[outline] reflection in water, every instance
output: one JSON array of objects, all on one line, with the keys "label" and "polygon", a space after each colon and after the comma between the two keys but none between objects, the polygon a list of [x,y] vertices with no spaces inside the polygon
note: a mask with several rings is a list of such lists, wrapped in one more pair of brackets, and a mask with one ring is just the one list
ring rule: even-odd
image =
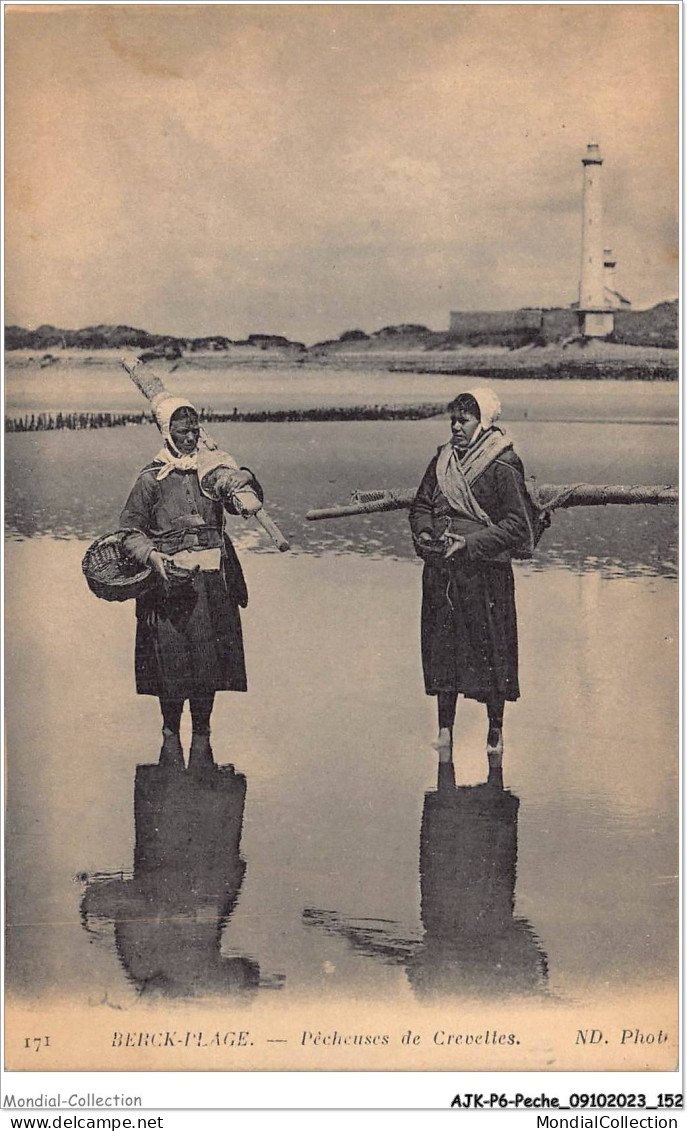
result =
[{"label": "reflection in water", "polygon": [[113,926],[116,951],[127,974],[141,993],[177,997],[252,993],[261,984],[258,963],[246,957],[229,957],[221,954],[222,935],[238,899],[246,865],[239,853],[247,780],[229,764],[199,776],[154,765],[139,765],[136,770],[134,807],[136,835],[133,878],[95,877],[87,886],[81,905],[86,930],[93,930],[93,920],[103,919]]},{"label": "reflection in water", "polygon": [[422,939],[399,938],[390,923],[379,920],[344,920],[335,912],[305,909],[304,921],[347,939],[358,951],[388,963],[403,964],[417,997],[475,996],[480,997],[544,994],[548,976],[546,955],[530,923],[514,915],[519,799],[503,787],[502,770],[491,770],[488,781],[477,786],[456,786],[453,763],[439,763],[438,789],[425,795],[421,832],[420,861],[421,918],[425,930]]},{"label": "reflection in water", "polygon": [[447,994],[459,990],[487,994],[523,994],[541,991],[547,979],[546,957],[529,922],[514,915],[519,799],[503,787],[502,771],[493,769],[486,784],[455,787],[452,763],[440,764],[438,790],[426,794],[422,824],[420,858],[421,914],[425,932],[424,947],[410,959],[408,977],[419,994]]},{"label": "reflection in water", "polygon": [[[240,846],[248,867],[221,946],[225,955],[245,955],[258,960],[262,975],[289,971],[287,994],[301,1000],[307,996],[414,1000],[403,959],[391,968],[358,952],[344,939],[301,924],[303,907],[329,908],[343,915],[393,919],[378,933],[427,945],[420,916],[419,845],[425,790],[436,787],[427,744],[434,722],[419,690],[414,622],[418,581],[415,563],[331,556],[249,555],[245,562],[252,591],[251,648],[256,658],[252,694],[219,700],[216,731],[230,762],[249,751],[251,769]],[[676,751],[676,587],[659,579],[614,579],[553,568],[534,577],[527,566],[517,577],[528,691],[509,715],[505,781],[519,798],[515,915],[530,918],[552,962],[548,990],[569,1000],[597,1001],[600,994],[673,986],[676,957],[677,786]],[[135,992],[115,954],[112,917],[88,920],[101,941],[78,926],[82,890],[74,874],[133,871],[133,772],[142,750],[159,751],[158,724],[144,698],[130,695],[131,607],[98,601],[86,590],[80,568],[84,544],[35,539],[5,548],[6,582],[16,597],[6,610],[8,762],[7,975],[10,992],[29,1000],[58,992],[75,1000],[109,990],[111,1000],[131,1001]],[[461,716],[459,783],[479,782],[487,775],[481,705],[465,702]],[[51,593],[51,633],[46,633],[44,593]],[[70,653],[69,665],[55,661],[55,641]],[[93,763],[93,739],[109,755]],[[26,686],[41,685],[26,711]],[[226,846],[228,826],[212,842]],[[139,908],[118,918],[142,918]]]}]

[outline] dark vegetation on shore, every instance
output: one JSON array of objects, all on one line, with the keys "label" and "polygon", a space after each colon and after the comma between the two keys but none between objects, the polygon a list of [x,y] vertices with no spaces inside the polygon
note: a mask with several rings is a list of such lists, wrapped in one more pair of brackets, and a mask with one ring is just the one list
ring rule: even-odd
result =
[{"label": "dark vegetation on shore", "polygon": [[[72,331],[44,324],[32,331],[14,325],[5,327],[5,349],[46,351],[52,349],[132,349],[144,358],[162,357],[173,359],[196,353],[227,353],[246,348],[260,352],[277,350],[300,361],[318,360],[332,354],[383,349],[421,349],[429,351],[449,351],[457,348],[491,346],[516,350],[526,347],[540,347],[569,338],[577,319],[571,309],[544,311],[541,319],[530,317],[528,325],[518,326],[505,316],[502,328],[492,316],[488,327],[467,329],[462,333],[433,331],[423,325],[410,323],[387,326],[370,334],[360,329],[346,330],[339,338],[316,343],[309,347],[280,335],[252,334],[246,339],[234,340],[222,335],[188,338],[152,334],[144,330],[126,326],[98,325]],[[622,345],[676,348],[678,344],[678,302],[661,303],[646,311],[622,310],[615,312],[615,332],[607,341]]]},{"label": "dark vegetation on shore", "polygon": [[[444,403],[423,403],[425,404],[396,406],[386,405],[310,408],[304,409],[267,410],[221,412],[203,408],[198,411],[202,423],[225,422],[246,423],[324,421],[416,420],[426,419],[444,414],[446,410]],[[132,425],[153,424],[154,420],[151,412],[127,413],[97,412],[48,413],[40,412],[5,419],[5,432],[37,432],[63,430],[88,430]]]},{"label": "dark vegetation on shore", "polygon": [[421,366],[412,362],[400,362],[389,367],[390,372],[404,373],[409,372],[421,374],[436,373],[466,377],[483,377],[492,380],[507,380],[530,375],[543,380],[587,380],[658,381],[677,381],[679,374],[677,366],[645,361],[640,365],[632,365],[623,360],[586,360],[578,358],[557,362],[538,364],[533,372],[529,373],[525,362],[520,371],[512,365],[502,368],[490,358],[461,361],[460,366],[446,367]]},{"label": "dark vegetation on shore", "polygon": [[145,352],[150,350],[151,356],[164,356],[171,359],[182,357],[185,352],[223,352],[233,346],[252,347],[256,349],[284,348],[299,352],[306,349],[303,343],[290,341],[283,336],[255,334],[244,340],[236,341],[220,335],[197,338],[181,338],[169,335],[156,335],[137,328],[120,325],[101,325],[74,330],[60,328],[45,324],[32,331],[13,325],[5,327],[5,349],[9,351],[20,349],[45,350],[53,348],[94,350],[103,349],[132,349],[145,359]]}]

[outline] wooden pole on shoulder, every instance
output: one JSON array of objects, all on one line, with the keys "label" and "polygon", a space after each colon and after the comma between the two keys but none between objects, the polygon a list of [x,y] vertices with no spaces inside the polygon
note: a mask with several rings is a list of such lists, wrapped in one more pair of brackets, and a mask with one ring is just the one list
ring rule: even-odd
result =
[{"label": "wooden pole on shoulder", "polygon": [[[222,454],[214,440],[202,429],[199,445],[200,453],[199,479],[204,490],[212,497],[220,501],[230,503],[237,512],[247,517],[252,516],[263,528],[281,552],[288,550],[291,546],[277,525],[265,510],[257,494],[249,487],[244,487],[237,491],[231,488],[231,473],[237,469],[233,461],[224,468],[221,462]],[[147,400],[152,403],[173,396],[166,388],[160,377],[146,367],[139,357],[122,358],[122,365],[132,381]],[[202,468],[204,454],[212,458],[205,460],[209,470],[204,474]]]}]

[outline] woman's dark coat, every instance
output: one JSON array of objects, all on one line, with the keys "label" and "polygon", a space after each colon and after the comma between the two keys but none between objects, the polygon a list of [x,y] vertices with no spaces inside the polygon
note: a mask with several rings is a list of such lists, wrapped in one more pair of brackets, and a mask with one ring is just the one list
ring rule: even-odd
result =
[{"label": "woman's dark coat", "polygon": [[220,690],[246,691],[247,683],[239,607],[247,606],[247,591],[241,566],[229,537],[223,531],[223,505],[203,496],[196,473],[174,470],[161,481],[156,478],[162,464],[156,462],[145,468],[138,476],[120,518],[120,528],[136,531],[127,538],[127,548],[144,565],[153,549],[170,555],[182,549],[221,548],[221,569],[217,572],[198,572],[188,584],[171,587],[167,593],[159,581],[136,601],[137,626],[135,652],[136,692],[167,698],[207,697]]},{"label": "woman's dark coat", "polygon": [[513,571],[510,563],[511,552],[525,545],[532,525],[522,463],[511,449],[500,454],[472,484],[474,497],[493,522],[491,527],[456,514],[438,487],[436,472],[437,456],[430,462],[410,511],[410,524],[415,539],[423,530],[438,538],[450,520],[451,530],[466,537],[466,549],[456,552],[447,564],[426,561],[424,569],[421,632],[422,663],[427,695],[452,690],[484,703],[518,699],[518,645]]}]

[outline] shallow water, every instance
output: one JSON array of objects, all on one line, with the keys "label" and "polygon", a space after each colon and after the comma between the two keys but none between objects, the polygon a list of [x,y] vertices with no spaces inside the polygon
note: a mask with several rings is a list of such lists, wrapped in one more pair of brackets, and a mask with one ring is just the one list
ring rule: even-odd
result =
[{"label": "shallow water", "polygon": [[[483,707],[460,702],[454,779],[433,752],[434,703],[423,694],[418,642],[420,574],[403,512],[312,524],[303,519],[307,508],[346,501],[353,488],[413,487],[446,432],[446,420],[435,421],[216,425],[216,439],[259,475],[272,514],[294,542],[294,553],[279,556],[253,524],[231,520],[252,596],[244,621],[249,693],[219,695],[213,718],[215,757],[238,772],[169,780],[156,768],[160,726],[156,700],[135,696],[133,682],[134,607],[96,601],[81,578],[80,559],[92,538],[114,527],[134,475],[160,445],[153,427],[12,435],[6,437],[6,607],[8,991],[26,1002],[64,996],[77,1003],[131,1011],[142,1002],[217,1001],[253,1008],[256,1002],[387,1003],[402,1010],[428,1001],[574,1003],[650,990],[674,992],[677,949],[677,517],[671,507],[582,508],[556,514],[532,562],[516,565],[522,698],[506,710],[504,779],[487,781]],[[674,424],[541,423],[520,419],[510,426],[519,453],[539,482],[676,483],[678,432]],[[629,399],[625,412],[657,420],[663,401]]]},{"label": "shallow water", "polygon": [[[218,424],[212,430],[218,442],[256,472],[265,490],[267,505],[297,550],[311,553],[348,552],[409,558],[414,556],[405,511],[310,523],[304,517],[309,508],[347,502],[354,488],[416,487],[436,447],[446,439],[446,420],[265,424]],[[118,517],[137,470],[148,462],[159,446],[159,437],[152,425],[94,431],[11,434],[6,437],[6,524],[11,535],[24,537],[42,533],[93,538],[118,526]],[[508,428],[528,471],[541,483],[642,483],[668,484],[677,482],[678,428],[670,425],[556,424],[517,422]],[[558,562],[577,568],[602,569],[609,574],[650,573],[677,575],[677,515],[675,507],[615,506],[557,511],[534,556],[539,569]],[[243,541],[256,548],[268,548],[264,538],[238,519],[233,525]]]},{"label": "shallow water", "polygon": [[[601,991],[673,984],[676,959],[676,587],[663,577],[604,579],[599,572],[518,569],[522,701],[507,708],[504,784],[467,790],[486,779],[483,708],[469,702],[459,704],[456,788],[444,776],[438,796],[432,703],[422,693],[417,637],[420,571],[416,562],[362,556],[243,554],[252,600],[244,617],[250,693],[218,696],[214,724],[215,755],[247,777],[246,802],[232,793],[233,816],[218,827],[216,784],[138,784],[136,822],[133,810],[135,766],[156,759],[159,725],[156,701],[134,695],[132,684],[133,608],[97,601],[86,589],[78,568],[85,543],[36,538],[7,546],[8,738],[8,989],[27,998],[58,993],[126,1008],[143,997],[286,995],[408,1001],[440,996],[463,999],[511,995],[586,1002]],[[199,814],[204,862],[193,884],[177,859],[150,873],[155,840],[184,828],[190,813]]]},{"label": "shallow water", "polygon": [[[372,368],[353,371],[311,367],[273,368],[196,368],[183,364],[156,363],[156,368],[170,392],[188,397],[198,406],[220,411],[274,409],[433,402],[445,404],[464,388],[489,384],[502,400],[504,419],[573,419],[594,420],[633,419],[677,419],[678,382],[547,380],[526,377],[491,381],[488,376],[463,378],[439,374],[397,373]],[[35,412],[137,412],[148,406],[121,366],[108,358],[74,365],[66,361],[43,370],[38,364],[17,364],[9,354],[6,375],[6,415],[10,417]]]}]

